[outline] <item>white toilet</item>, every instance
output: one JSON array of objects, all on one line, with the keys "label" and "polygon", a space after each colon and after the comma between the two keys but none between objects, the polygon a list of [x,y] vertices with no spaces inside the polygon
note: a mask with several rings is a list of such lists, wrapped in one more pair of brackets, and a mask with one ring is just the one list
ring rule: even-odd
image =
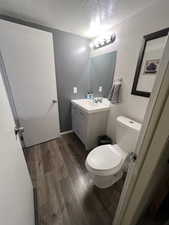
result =
[{"label": "white toilet", "polygon": [[116,120],[116,140],[117,144],[113,145],[102,145],[97,147],[90,152],[87,157],[85,162],[87,170],[88,170],[93,180],[94,184],[100,188],[106,188],[110,186],[116,182],[122,177],[124,170],[124,168],[127,168],[127,161],[125,160],[128,154],[135,151],[135,149],[138,138],[139,133],[141,129],[141,124],[123,116],[119,116]]}]

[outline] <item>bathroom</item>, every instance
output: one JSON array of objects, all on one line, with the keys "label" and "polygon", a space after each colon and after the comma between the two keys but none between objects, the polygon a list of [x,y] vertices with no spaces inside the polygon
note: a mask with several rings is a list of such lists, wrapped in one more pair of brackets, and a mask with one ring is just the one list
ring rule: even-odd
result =
[{"label": "bathroom", "polygon": [[[28,0],[21,2],[17,0],[13,2],[1,0],[0,9],[0,85],[2,92],[0,101],[3,105],[0,110],[1,120],[0,138],[1,142],[1,175],[2,187],[0,193],[2,201],[0,205],[1,210],[0,217],[4,225],[89,225],[104,224],[124,225],[137,224],[142,220],[148,225],[143,213],[150,203],[148,196],[146,205],[142,206],[135,222],[126,220],[131,203],[128,199],[129,193],[129,183],[139,178],[138,170],[134,169],[139,162],[143,166],[142,158],[146,157],[141,147],[151,121],[159,121],[160,116],[153,117],[158,97],[165,78],[168,57],[169,5],[168,0],[135,1],[131,0],[99,0],[61,1],[32,2]],[[129,212],[133,220],[136,212]],[[139,201],[138,205],[142,203],[141,199],[134,198]],[[162,106],[159,102],[158,107],[162,110]],[[157,224],[153,217],[153,225]],[[124,210],[126,216],[121,216]],[[153,49],[158,46],[158,51]]]}]

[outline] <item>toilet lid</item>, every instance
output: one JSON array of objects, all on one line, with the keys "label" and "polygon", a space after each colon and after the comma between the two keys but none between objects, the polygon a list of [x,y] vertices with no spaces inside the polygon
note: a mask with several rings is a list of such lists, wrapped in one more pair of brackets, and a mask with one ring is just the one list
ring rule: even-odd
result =
[{"label": "toilet lid", "polygon": [[122,156],[121,155],[113,146],[114,145],[103,145],[96,148],[89,153],[87,158],[87,162],[90,167],[96,170],[109,170],[115,167],[119,166],[122,160]]}]

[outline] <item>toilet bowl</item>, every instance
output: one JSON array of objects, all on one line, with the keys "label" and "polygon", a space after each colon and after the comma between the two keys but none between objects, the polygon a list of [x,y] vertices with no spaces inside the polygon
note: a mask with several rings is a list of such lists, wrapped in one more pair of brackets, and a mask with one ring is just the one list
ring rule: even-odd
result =
[{"label": "toilet bowl", "polygon": [[103,145],[98,147],[97,147],[89,153],[86,159],[86,167],[95,185],[101,188],[106,188],[112,185],[116,182],[121,178],[123,174],[124,164],[127,154],[123,151],[120,149],[118,145]]},{"label": "toilet bowl", "polygon": [[102,145],[95,148],[89,153],[86,159],[85,164],[88,171],[95,185],[100,188],[105,188],[109,187],[118,181],[122,176],[128,165],[127,166],[128,161],[126,160],[128,155],[130,152],[134,152],[136,145],[138,137],[139,132],[141,128],[141,124],[138,123],[128,118],[121,116],[117,118],[116,130],[116,134],[117,144],[113,145]]}]

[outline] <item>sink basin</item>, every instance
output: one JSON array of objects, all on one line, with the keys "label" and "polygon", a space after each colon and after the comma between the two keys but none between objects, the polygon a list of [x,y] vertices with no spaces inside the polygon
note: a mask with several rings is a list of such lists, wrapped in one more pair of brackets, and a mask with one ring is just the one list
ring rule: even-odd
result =
[{"label": "sink basin", "polygon": [[74,104],[78,106],[84,111],[88,113],[93,113],[101,111],[106,111],[110,109],[110,102],[107,98],[103,98],[103,99],[102,103],[98,102],[99,103],[95,103],[93,100],[87,99],[81,99],[71,100],[72,104]]}]

